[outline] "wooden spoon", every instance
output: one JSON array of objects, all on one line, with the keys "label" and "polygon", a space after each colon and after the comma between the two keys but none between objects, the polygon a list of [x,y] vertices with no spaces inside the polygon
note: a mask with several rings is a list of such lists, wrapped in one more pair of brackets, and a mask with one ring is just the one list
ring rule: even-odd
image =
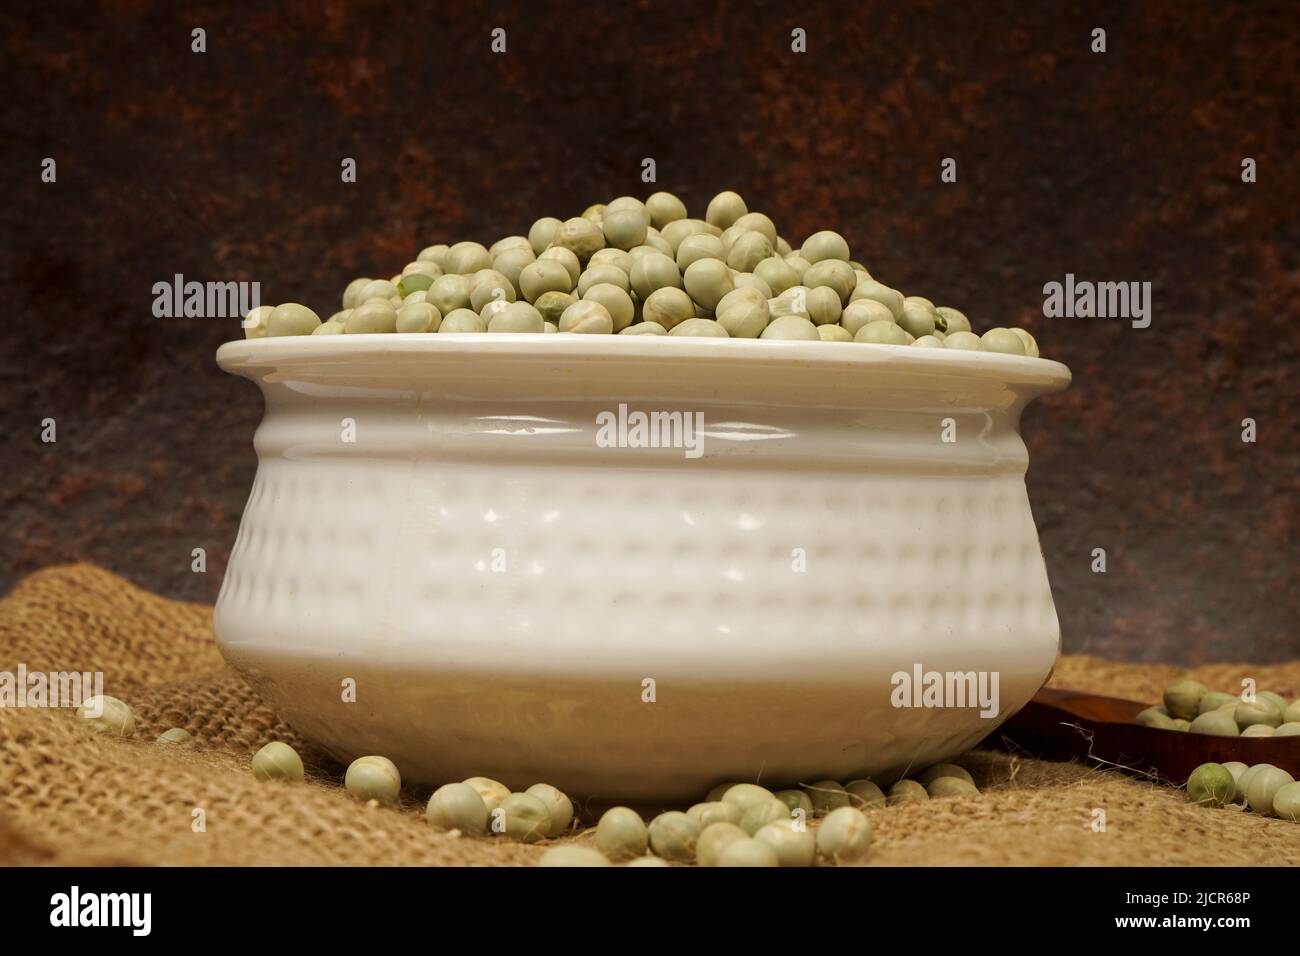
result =
[{"label": "wooden spoon", "polygon": [[1079,759],[1182,787],[1194,769],[1203,763],[1237,761],[1250,765],[1268,762],[1300,778],[1300,736],[1268,737],[1224,737],[1145,727],[1132,721],[1151,704],[1063,689],[1043,688],[1016,714],[986,739],[984,745],[1054,760]]}]

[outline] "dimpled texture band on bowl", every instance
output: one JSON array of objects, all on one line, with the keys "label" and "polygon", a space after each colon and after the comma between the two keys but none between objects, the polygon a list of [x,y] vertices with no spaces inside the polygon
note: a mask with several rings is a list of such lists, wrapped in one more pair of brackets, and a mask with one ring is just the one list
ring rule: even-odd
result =
[{"label": "dimpled texture band on bowl", "polygon": [[[344,762],[368,753],[387,754],[410,782],[435,785],[486,772],[517,790],[543,779],[576,797],[692,801],[721,779],[760,780],[777,789],[811,779],[877,777],[943,761],[971,747],[1024,704],[1047,678],[1058,652],[1059,627],[1025,487],[1026,450],[1017,428],[1029,399],[1067,386],[1070,372],[1057,362],[1009,355],[831,343],[501,334],[285,338],[231,342],[217,351],[220,367],[259,383],[267,409],[254,439],[259,465],[214,613],[219,647],[286,721]],[[976,708],[894,708],[890,675],[918,666],[927,671],[997,671],[999,714],[983,719]],[[629,410],[703,412],[703,455],[689,459],[682,448],[600,447],[597,415]],[[956,442],[940,440],[947,418],[955,422]],[[346,679],[356,681],[356,703],[343,702]],[[342,441],[345,419],[353,420],[356,441]],[[654,703],[642,700],[645,680],[654,680]]]}]

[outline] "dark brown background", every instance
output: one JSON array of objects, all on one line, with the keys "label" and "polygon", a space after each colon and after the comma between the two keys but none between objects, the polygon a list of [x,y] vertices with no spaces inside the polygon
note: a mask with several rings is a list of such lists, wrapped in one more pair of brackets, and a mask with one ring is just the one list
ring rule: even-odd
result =
[{"label": "dark brown background", "polygon": [[[1024,324],[1076,374],[1072,390],[1034,406],[1024,424],[1031,455],[1029,485],[1068,649],[1140,660],[1284,659],[1300,653],[1296,592],[1298,263],[1297,98],[1300,25],[1293,2],[1232,7],[1177,2],[1028,5],[893,3],[786,10],[786,4],[505,6],[303,3],[219,10],[184,1],[28,5],[12,13],[3,40],[4,282],[3,449],[0,586],[50,563],[89,558],[169,596],[214,598],[256,464],[250,442],[262,405],[253,386],[216,370],[213,349],[240,332],[232,321],[151,318],[152,284],[178,272],[197,280],[260,280],[265,301],[303,300],[327,314],[352,276],[393,274],[426,243],[524,232],[538,214],[574,215],[590,202],[661,187],[679,193],[697,215],[714,191],[734,187],[796,242],[815,228],[838,227],[873,273],[894,286],[965,308],[979,326]],[[1137,331],[1121,320],[1042,318],[1042,285],[1069,272],[1083,279],[1152,281],[1154,325]],[[958,184],[939,183],[940,158],[958,158]],[[640,184],[640,159],[658,161],[658,187]],[[508,29],[508,54],[489,53],[489,30]],[[39,183],[43,156],[58,159],[58,184]],[[357,158],[359,183],[340,183],[341,157]],[[190,573],[190,550],[208,549],[209,573]],[[1108,549],[1109,573],[1089,572],[1092,548]],[[808,30],[808,54],[789,52],[792,27]],[[58,444],[40,443],[40,419],[58,420]],[[1089,52],[1092,27],[1108,29],[1108,53]],[[1242,417],[1258,419],[1258,444],[1240,442]],[[1259,161],[1258,184],[1240,182],[1242,157]],[[192,27],[207,28],[208,53],[190,53]]]}]

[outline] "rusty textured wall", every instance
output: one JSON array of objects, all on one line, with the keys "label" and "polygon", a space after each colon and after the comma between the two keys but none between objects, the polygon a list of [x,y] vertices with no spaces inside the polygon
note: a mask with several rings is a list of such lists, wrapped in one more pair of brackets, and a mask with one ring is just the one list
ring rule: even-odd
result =
[{"label": "rusty textured wall", "polygon": [[[660,181],[699,211],[713,192],[732,186],[794,238],[835,225],[878,278],[966,309],[979,324],[1023,324],[1076,373],[1073,388],[1027,414],[1031,493],[1068,648],[1142,660],[1281,659],[1297,655],[1297,263],[1299,18],[1295,4],[1096,3],[815,5],[792,13],[785,4],[440,5],[293,3],[267,6],[128,1],[99,4],[27,3],[12,11],[3,38],[4,235],[3,460],[0,586],[49,563],[88,558],[172,596],[213,599],[255,467],[250,438],[261,410],[254,386],[216,371],[212,351],[237,331],[226,321],[151,318],[152,283],[171,277],[260,280],[266,299],[330,306],[351,276],[392,274],[426,243],[520,232],[539,214],[573,215],[590,202],[642,189],[639,160],[655,157]],[[1042,318],[1042,285],[1069,272],[1088,279],[1153,282],[1153,325],[1142,331],[1116,320]],[[190,573],[192,547],[209,549],[209,574]],[[340,183],[341,157],[358,159],[359,182]],[[939,183],[939,161],[958,159],[958,183]],[[492,55],[488,32],[505,26],[509,52]],[[790,53],[791,28],[807,29],[808,53]],[[38,181],[44,156],[57,158],[57,184]],[[57,419],[58,443],[40,443],[42,418]],[[1107,574],[1089,571],[1093,547],[1108,550]],[[1241,182],[1242,157],[1258,160],[1258,183]],[[1107,53],[1090,52],[1090,30],[1107,29]],[[208,53],[190,52],[193,27],[207,30]],[[1244,417],[1258,420],[1258,442],[1239,440]]]}]

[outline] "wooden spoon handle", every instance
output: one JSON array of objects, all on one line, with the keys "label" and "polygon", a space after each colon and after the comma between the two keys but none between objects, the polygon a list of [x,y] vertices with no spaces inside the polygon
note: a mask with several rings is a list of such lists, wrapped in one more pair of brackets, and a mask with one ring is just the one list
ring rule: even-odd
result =
[{"label": "wooden spoon handle", "polygon": [[1270,763],[1300,777],[1300,736],[1278,737],[1223,737],[1152,728],[1132,722],[1149,704],[1066,689],[1042,688],[1026,706],[989,736],[983,745],[1055,760],[1080,760],[1181,786],[1196,767],[1207,762],[1239,761],[1246,764]]}]

